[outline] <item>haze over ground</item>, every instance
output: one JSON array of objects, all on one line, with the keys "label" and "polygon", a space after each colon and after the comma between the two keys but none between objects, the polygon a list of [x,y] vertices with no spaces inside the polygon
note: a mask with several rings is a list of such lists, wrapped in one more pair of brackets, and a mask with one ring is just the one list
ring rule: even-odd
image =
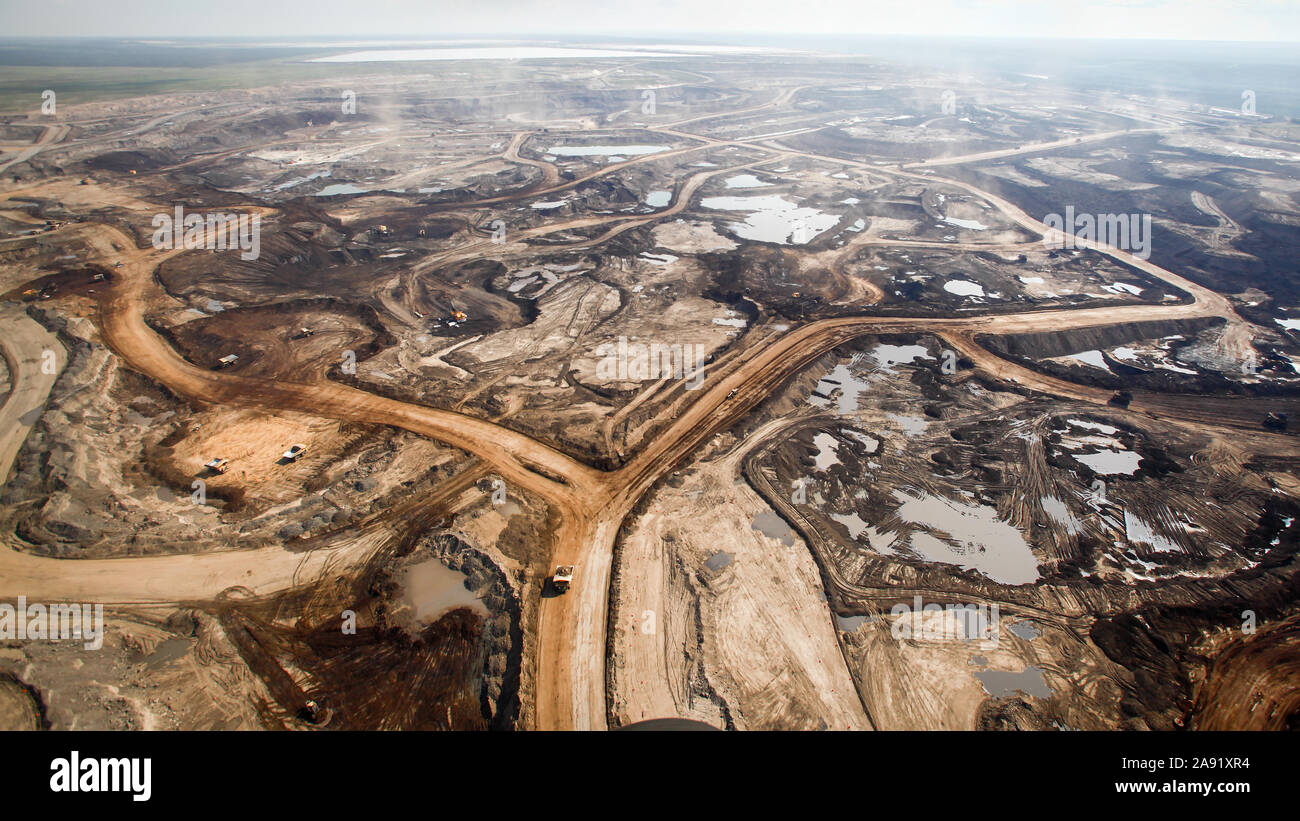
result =
[{"label": "haze over ground", "polygon": [[1099,0],[1081,8],[1076,5],[1019,0],[893,0],[865,3],[848,0],[810,0],[796,5],[780,0],[758,0],[741,4],[703,4],[681,0],[623,4],[586,0],[540,3],[520,0],[486,3],[463,1],[429,3],[415,0],[360,4],[343,0],[290,0],[270,4],[253,0],[233,0],[218,7],[147,0],[118,5],[82,0],[53,0],[35,5],[6,1],[0,7],[7,36],[185,36],[282,37],[394,35],[411,36],[602,33],[630,36],[693,32],[834,34],[907,34],[929,36],[1062,37],[1266,41],[1300,40],[1300,6],[1285,0],[1150,0]]}]

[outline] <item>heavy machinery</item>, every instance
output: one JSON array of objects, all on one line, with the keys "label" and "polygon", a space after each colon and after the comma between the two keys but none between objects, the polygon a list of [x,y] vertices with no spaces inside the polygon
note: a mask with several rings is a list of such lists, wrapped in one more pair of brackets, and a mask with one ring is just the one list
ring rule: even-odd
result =
[{"label": "heavy machinery", "polygon": [[282,454],[282,459],[292,462],[300,458],[306,452],[306,446],[302,444],[294,444]]},{"label": "heavy machinery", "polygon": [[551,581],[554,588],[557,592],[562,593],[566,592],[571,585],[573,577],[574,568],[572,566],[558,565],[556,569]]},{"label": "heavy machinery", "polygon": [[204,467],[214,473],[223,474],[227,472],[229,464],[228,459],[218,457],[212,459],[204,464]]}]

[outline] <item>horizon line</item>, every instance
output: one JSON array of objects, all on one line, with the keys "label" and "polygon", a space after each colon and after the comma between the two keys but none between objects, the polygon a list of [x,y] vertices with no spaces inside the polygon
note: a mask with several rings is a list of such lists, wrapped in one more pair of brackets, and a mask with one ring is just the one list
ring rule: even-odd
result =
[{"label": "horizon line", "polygon": [[413,35],[409,33],[369,34],[343,33],[317,34],[275,34],[263,35],[219,34],[203,35],[159,33],[145,35],[101,34],[23,34],[7,33],[0,36],[0,43],[21,40],[109,40],[145,42],[164,38],[181,41],[254,41],[344,39],[356,41],[377,40],[402,40],[409,42],[452,40],[466,38],[531,41],[570,37],[609,37],[638,41],[671,38],[679,39],[709,37],[725,38],[735,41],[751,37],[843,39],[913,38],[935,40],[1006,40],[1031,41],[1122,42],[1196,43],[1230,45],[1298,45],[1300,39],[1239,39],[1223,40],[1191,37],[1111,36],[1076,36],[1023,33],[992,34],[980,33],[854,32],[845,33],[756,31],[740,33],[703,30],[699,31],[649,32],[635,34],[607,31],[542,32],[534,34],[466,31],[433,33]]}]

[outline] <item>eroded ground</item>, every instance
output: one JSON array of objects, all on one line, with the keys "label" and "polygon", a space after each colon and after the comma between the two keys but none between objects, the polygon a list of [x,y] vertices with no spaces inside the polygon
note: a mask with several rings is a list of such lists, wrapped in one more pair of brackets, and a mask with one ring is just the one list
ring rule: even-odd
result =
[{"label": "eroded ground", "polygon": [[[385,72],[332,68],[360,102],[350,113],[321,81],[61,105],[58,117],[8,116],[0,165],[0,286],[16,331],[4,339],[3,588],[5,599],[100,602],[108,608],[103,647],[10,640],[0,646],[0,723],[6,727],[439,729],[598,728],[674,716],[732,729],[1057,729],[1293,727],[1297,446],[1286,425],[1298,408],[1294,226],[1300,218],[1295,125],[1277,117],[1230,117],[1199,104],[913,74],[866,60],[648,55],[632,60],[457,62]],[[1151,215],[1150,247],[1052,246],[1048,215],[1076,211]],[[185,245],[183,213],[257,216],[256,248]],[[960,614],[908,610],[916,604],[989,608],[997,630],[974,636]],[[574,587],[560,595],[545,582],[558,563],[575,565]],[[182,208],[179,247],[156,231]]]}]

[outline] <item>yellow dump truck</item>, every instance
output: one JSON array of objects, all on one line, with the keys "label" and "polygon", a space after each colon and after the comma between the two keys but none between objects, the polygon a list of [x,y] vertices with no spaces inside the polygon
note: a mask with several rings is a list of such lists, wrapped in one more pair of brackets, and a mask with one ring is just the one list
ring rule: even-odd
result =
[{"label": "yellow dump truck", "polygon": [[229,464],[228,459],[222,458],[213,458],[204,464],[204,467],[214,473],[219,473],[223,474],[227,472]]},{"label": "yellow dump truck", "polygon": [[568,590],[572,582],[574,569],[573,566],[558,565],[552,578],[552,584],[557,592],[562,593]]}]

